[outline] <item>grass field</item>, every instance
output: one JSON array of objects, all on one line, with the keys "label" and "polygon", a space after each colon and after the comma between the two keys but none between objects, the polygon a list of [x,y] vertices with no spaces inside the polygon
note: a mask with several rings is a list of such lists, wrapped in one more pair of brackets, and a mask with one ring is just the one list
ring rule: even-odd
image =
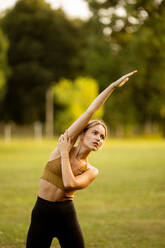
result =
[{"label": "grass field", "polygon": [[[97,167],[100,173],[96,180],[87,188],[76,193],[74,202],[76,207],[79,219],[85,237],[86,248],[165,248],[165,141],[161,140],[147,140],[131,139],[129,140],[112,140],[105,145],[102,151],[91,154],[89,159],[90,163]],[[36,199],[38,188],[39,178],[50,153],[53,149],[56,142],[52,141],[43,141],[41,144],[31,140],[16,140],[9,144],[4,144],[2,140],[0,142],[0,248],[21,248],[25,247],[26,235],[30,221],[30,214]],[[55,239],[52,244],[52,247],[59,247],[58,243]]]}]

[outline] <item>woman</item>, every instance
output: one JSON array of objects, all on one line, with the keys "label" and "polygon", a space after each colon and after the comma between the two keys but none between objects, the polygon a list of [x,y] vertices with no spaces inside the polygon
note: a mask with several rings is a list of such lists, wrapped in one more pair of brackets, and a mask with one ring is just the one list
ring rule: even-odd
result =
[{"label": "woman", "polygon": [[[116,88],[121,86],[128,81],[129,77],[138,71],[134,71],[125,75],[110,85],[96,97],[96,98],[88,108],[86,112],[81,115],[67,130],[64,134],[60,136],[57,147],[52,153],[41,177],[37,201],[33,209],[30,228],[29,228],[26,247],[29,248],[50,248],[53,237],[57,237],[62,248],[84,248],[84,242],[80,227],[77,218],[73,203],[73,196],[75,191],[86,187],[98,176],[98,170],[88,163],[87,157],[91,151],[96,151],[103,145],[107,132],[106,126],[102,121],[96,120],[90,121],[95,112],[101,107],[113,91]],[[80,139],[78,145],[74,147],[74,145],[79,135]]]}]

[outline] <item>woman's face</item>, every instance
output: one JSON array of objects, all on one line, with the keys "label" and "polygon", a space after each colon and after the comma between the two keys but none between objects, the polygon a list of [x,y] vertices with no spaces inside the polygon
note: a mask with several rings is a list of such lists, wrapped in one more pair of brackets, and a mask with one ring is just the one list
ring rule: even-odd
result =
[{"label": "woman's face", "polygon": [[97,151],[103,144],[105,139],[105,128],[100,124],[98,124],[88,129],[83,135],[82,140],[82,144],[87,147],[91,150],[93,151]]}]

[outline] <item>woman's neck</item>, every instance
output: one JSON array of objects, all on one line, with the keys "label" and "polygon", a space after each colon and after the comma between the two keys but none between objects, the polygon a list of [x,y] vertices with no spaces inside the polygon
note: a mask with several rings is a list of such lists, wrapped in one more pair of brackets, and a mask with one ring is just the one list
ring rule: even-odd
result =
[{"label": "woman's neck", "polygon": [[91,151],[85,147],[83,146],[78,145],[76,148],[75,155],[76,159],[81,160],[87,161],[87,158],[89,154]]}]

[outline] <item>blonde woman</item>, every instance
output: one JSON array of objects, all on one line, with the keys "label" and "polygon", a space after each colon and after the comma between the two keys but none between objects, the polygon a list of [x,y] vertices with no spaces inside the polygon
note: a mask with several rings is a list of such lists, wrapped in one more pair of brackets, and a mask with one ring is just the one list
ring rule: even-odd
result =
[{"label": "blonde woman", "polygon": [[[90,121],[95,112],[101,107],[111,94],[115,88],[120,87],[128,81],[129,77],[136,73],[136,70],[125,75],[110,85],[98,95],[88,108],[60,137],[57,146],[51,155],[41,177],[37,200],[32,211],[31,224],[28,232],[26,248],[49,248],[54,237],[58,238],[61,248],[85,248],[83,237],[77,218],[73,202],[74,192],[88,186],[98,175],[98,169],[89,164],[87,157],[91,151],[97,151],[104,143],[107,133],[106,125],[101,120],[94,120]],[[74,145],[78,137],[80,138],[77,146]]]}]

